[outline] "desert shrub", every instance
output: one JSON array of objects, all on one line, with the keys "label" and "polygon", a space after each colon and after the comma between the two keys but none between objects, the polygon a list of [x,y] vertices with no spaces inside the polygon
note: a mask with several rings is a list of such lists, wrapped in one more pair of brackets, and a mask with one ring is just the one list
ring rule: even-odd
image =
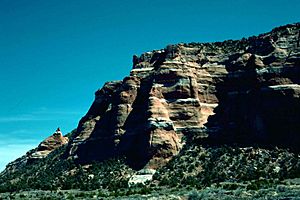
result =
[{"label": "desert shrub", "polygon": [[[193,144],[189,144],[163,168],[159,169],[157,173],[154,177],[155,180],[159,181],[159,185],[172,186],[172,179],[179,185],[188,185],[199,188],[204,188],[214,183],[230,181],[228,182],[239,182],[255,180],[259,180],[258,182],[250,184],[248,187],[252,189],[263,187],[273,186],[272,185],[261,180],[266,179],[273,180],[300,177],[300,161],[298,158],[298,154],[292,153],[285,149],[280,149],[276,148],[272,149],[266,149],[258,147],[240,147],[235,145],[231,146],[226,145],[218,146],[197,147]],[[196,158],[192,156],[197,155]]]},{"label": "desert shrub", "polygon": [[238,184],[234,183],[225,183],[227,184],[223,184],[222,187],[223,189],[228,190],[235,190],[240,186]]},{"label": "desert shrub", "polygon": [[202,198],[202,194],[201,196],[197,191],[193,190],[188,196],[188,200],[198,200]]}]

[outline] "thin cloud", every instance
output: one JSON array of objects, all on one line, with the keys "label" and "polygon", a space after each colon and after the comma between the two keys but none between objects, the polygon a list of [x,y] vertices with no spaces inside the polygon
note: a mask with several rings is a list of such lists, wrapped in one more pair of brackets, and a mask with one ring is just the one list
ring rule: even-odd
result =
[{"label": "thin cloud", "polygon": [[32,144],[40,142],[42,138],[34,137],[33,131],[28,130],[24,129],[18,129],[20,130],[15,130],[8,132],[3,133],[2,131],[0,134],[0,145],[1,147],[11,145],[15,145],[13,144],[19,145],[28,144]]},{"label": "thin cloud", "polygon": [[0,137],[1,141],[0,142],[0,146],[2,147],[6,146],[7,147],[13,147],[15,145],[21,145],[34,144],[38,144],[43,140],[41,139],[35,139],[31,138],[33,139],[28,139],[22,138],[22,139],[15,137],[8,138]]},{"label": "thin cloud", "polygon": [[25,129],[17,129],[19,130],[14,130],[9,133],[11,134],[23,134],[32,133],[32,131]]},{"label": "thin cloud", "polygon": [[50,120],[52,119],[42,118],[38,118],[37,116],[29,115],[21,115],[17,116],[13,116],[5,117],[0,117],[0,123],[14,122],[27,121],[45,121]]},{"label": "thin cloud", "polygon": [[23,144],[31,144],[40,142],[43,138],[39,137],[35,137],[38,135],[34,134],[34,130],[21,129],[17,129],[15,130],[4,132],[0,132],[0,146],[14,145],[15,143],[16,145]]},{"label": "thin cloud", "polygon": [[36,147],[37,146],[36,142],[33,142],[29,140],[27,143],[18,144],[10,145],[1,145],[0,148],[0,171],[4,170],[6,165],[10,162],[18,158],[23,155],[25,155],[26,152]]},{"label": "thin cloud", "polygon": [[69,118],[73,116],[81,116],[82,114],[82,112],[76,111],[69,111],[49,110],[45,108],[42,108],[42,109],[35,111],[31,112],[30,114],[26,114],[14,116],[4,116],[0,117],[0,123],[17,122],[36,121],[51,121],[60,119],[64,119]]},{"label": "thin cloud", "polygon": [[31,113],[36,114],[51,115],[78,115],[82,114],[82,112],[72,111],[57,111],[45,110],[41,110],[39,111],[35,111]]}]

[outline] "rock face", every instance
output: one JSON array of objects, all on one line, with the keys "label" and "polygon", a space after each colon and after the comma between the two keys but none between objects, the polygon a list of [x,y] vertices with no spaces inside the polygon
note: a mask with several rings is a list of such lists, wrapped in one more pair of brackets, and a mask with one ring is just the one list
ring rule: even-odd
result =
[{"label": "rock face", "polygon": [[68,137],[64,137],[61,132],[59,128],[53,133],[53,134],[40,143],[38,147],[28,152],[23,156],[12,162],[7,165],[5,170],[8,172],[13,172],[18,169],[27,164],[35,160],[44,158],[48,156],[51,152],[60,147],[68,143],[69,140]]},{"label": "rock face", "polygon": [[36,151],[30,155],[30,158],[33,159],[37,159],[46,157],[46,156],[54,150],[68,143],[69,139],[68,138],[63,136],[62,133],[59,128],[50,136],[43,141],[42,141],[36,149]]},{"label": "rock face", "polygon": [[134,186],[138,184],[142,184],[144,185],[148,182],[146,181],[151,181],[153,178],[154,173],[155,175],[156,170],[150,169],[143,169],[141,170],[140,170],[135,174],[131,176],[128,182],[128,186],[130,187]]},{"label": "rock face", "polygon": [[299,150],[300,142],[299,132],[300,128],[300,57],[299,36],[300,24],[293,24],[277,28],[268,33],[257,36],[235,41],[231,40],[213,43],[197,43],[170,45],[163,49],[145,53],[140,56],[133,56],[133,67],[129,76],[120,81],[107,82],[103,87],[95,93],[95,100],[86,115],[80,120],[75,137],[70,141],[68,149],[68,156],[76,159],[81,163],[86,163],[95,160],[102,160],[118,155],[125,155],[132,166],[138,168],[146,167],[154,169],[165,164],[170,158],[178,153],[184,144],[186,135],[193,134],[206,141],[213,142],[222,142],[261,143],[286,146]]}]

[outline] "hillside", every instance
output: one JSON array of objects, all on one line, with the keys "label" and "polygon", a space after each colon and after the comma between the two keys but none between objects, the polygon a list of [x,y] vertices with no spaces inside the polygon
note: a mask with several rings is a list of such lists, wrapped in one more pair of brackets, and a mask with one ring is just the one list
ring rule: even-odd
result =
[{"label": "hillside", "polygon": [[278,194],[278,185],[285,185],[285,195],[293,197],[300,196],[299,182],[293,180],[300,177],[300,134],[300,24],[296,23],[275,28],[270,32],[248,38],[211,43],[196,43],[169,45],[164,49],[147,52],[139,56],[133,56],[133,66],[129,76],[120,81],[109,81],[95,93],[95,99],[88,112],[80,121],[77,128],[65,137],[57,133],[43,141],[38,147],[10,164],[0,175],[0,192],[27,190],[67,190],[74,189],[107,191],[106,197],[113,195],[147,194],[156,191],[167,190],[171,188],[202,189],[209,187],[227,190],[255,190],[274,187]]}]

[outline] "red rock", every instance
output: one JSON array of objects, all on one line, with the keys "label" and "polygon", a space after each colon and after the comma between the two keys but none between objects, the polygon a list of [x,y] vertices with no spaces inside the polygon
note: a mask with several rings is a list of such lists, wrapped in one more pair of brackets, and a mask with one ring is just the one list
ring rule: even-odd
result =
[{"label": "red rock", "polygon": [[[262,142],[300,146],[297,140],[290,138],[298,138],[297,133],[300,116],[299,93],[300,72],[299,61],[299,48],[295,47],[299,24],[279,28],[269,33],[239,41],[230,40],[220,43],[198,43],[171,45],[162,50],[149,52],[133,58],[133,68],[129,76],[121,82],[107,82],[101,90],[97,91],[95,101],[87,114],[79,123],[77,136],[70,144],[70,156],[77,158],[79,162],[89,162],[93,160],[101,160],[118,155],[125,155],[134,163],[143,163],[139,166],[147,165],[155,168],[164,164],[173,156],[177,154],[185,143],[182,136],[192,133],[204,138],[208,137],[213,142]],[[285,34],[287,28],[290,34]]]}]

